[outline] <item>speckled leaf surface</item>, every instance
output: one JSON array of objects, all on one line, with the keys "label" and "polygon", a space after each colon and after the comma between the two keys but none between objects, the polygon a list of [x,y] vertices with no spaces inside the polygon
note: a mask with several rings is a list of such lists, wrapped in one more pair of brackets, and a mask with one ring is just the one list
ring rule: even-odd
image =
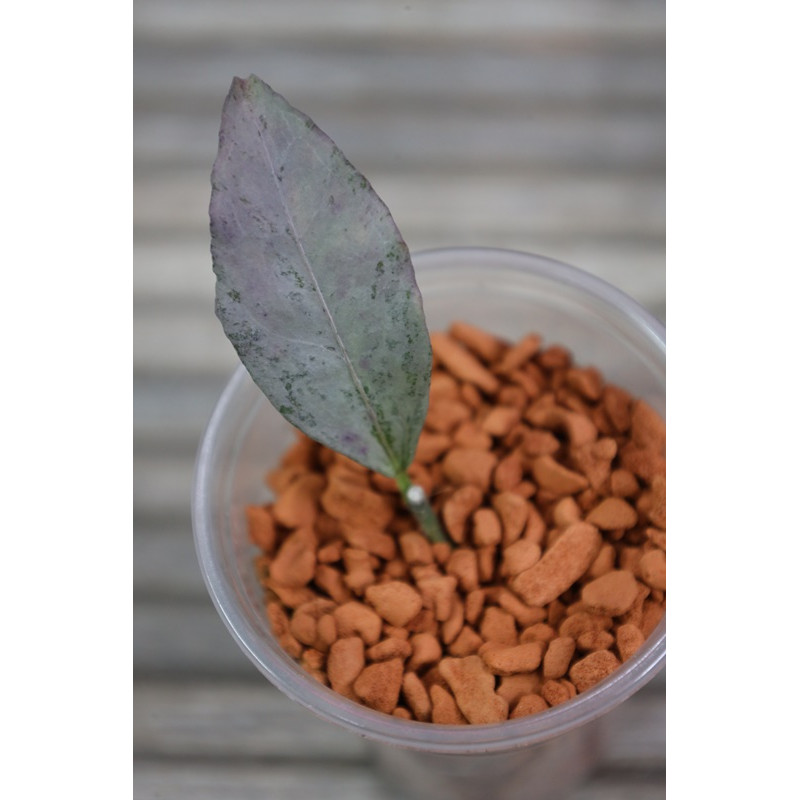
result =
[{"label": "speckled leaf surface", "polygon": [[409,252],[383,202],[327,135],[257,77],[234,80],[224,105],[218,154],[213,168],[210,212],[217,315],[244,365],[269,400],[290,422],[316,440],[383,474],[394,476],[411,462],[427,408],[431,363],[430,342]]}]

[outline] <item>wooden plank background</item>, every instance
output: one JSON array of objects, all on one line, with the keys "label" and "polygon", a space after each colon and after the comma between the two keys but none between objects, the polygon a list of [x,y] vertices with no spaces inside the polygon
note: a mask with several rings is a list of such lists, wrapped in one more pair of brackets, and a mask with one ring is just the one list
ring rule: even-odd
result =
[{"label": "wooden plank background", "polygon": [[[371,181],[391,210],[412,251],[448,244],[498,246],[535,252],[572,263],[613,283],[665,320],[664,226],[664,4],[655,0],[442,0],[435,2],[352,0],[134,0],[134,792],[137,800],[335,798],[383,800],[392,794],[380,781],[368,743],[315,719],[271,687],[240,652],[210,604],[196,564],[190,524],[189,497],[195,451],[214,404],[237,361],[214,315],[207,210],[221,105],[233,75],[257,74],[315,119]],[[572,795],[570,800],[656,798],[665,794],[664,673],[616,712],[601,767]]]}]

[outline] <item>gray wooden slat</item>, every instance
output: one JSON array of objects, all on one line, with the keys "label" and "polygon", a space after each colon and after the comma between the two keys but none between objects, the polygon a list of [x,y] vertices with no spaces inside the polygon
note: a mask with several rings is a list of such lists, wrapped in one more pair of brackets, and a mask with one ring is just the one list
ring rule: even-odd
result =
[{"label": "gray wooden slat", "polygon": [[[133,333],[135,372],[145,374],[152,373],[164,375],[177,374],[202,377],[208,380],[219,380],[231,374],[239,362],[235,352],[225,336],[211,309],[206,306],[176,305],[170,308],[143,304],[137,312]],[[626,265],[608,255],[589,264],[596,269],[587,269],[628,294],[657,316],[663,319],[665,292],[662,273],[655,268],[664,254],[655,249],[641,257],[629,257]],[[557,250],[551,250],[542,254],[575,263],[576,259],[570,258],[570,252],[566,247],[563,255]],[[164,403],[177,405],[178,399],[165,394]],[[586,262],[590,261],[590,253],[586,253]]]},{"label": "gray wooden slat", "polygon": [[375,774],[363,766],[316,763],[293,764],[178,762],[154,760],[134,762],[133,781],[133,800],[315,800],[323,798],[331,800],[392,800],[392,795],[383,787]]},{"label": "gray wooden slat", "polygon": [[632,3],[621,0],[539,0],[535,3],[501,0],[488,4],[480,0],[461,0],[457,3],[384,3],[379,14],[371,0],[339,0],[336,4],[320,0],[293,0],[292,4],[254,0],[227,0],[224,5],[207,4],[199,14],[194,0],[137,0],[134,10],[134,30],[137,37],[160,40],[202,43],[210,40],[239,42],[254,38],[263,41],[318,38],[362,38],[381,43],[397,40],[404,42],[432,41],[436,42],[491,41],[512,42],[521,36],[527,41],[568,39],[613,42],[643,37],[658,38],[663,35],[664,17],[663,4],[654,0],[642,0]]},{"label": "gray wooden slat", "polygon": [[603,764],[606,769],[644,771],[648,769],[658,770],[665,768],[666,752],[666,714],[665,697],[664,692],[658,693],[658,684],[647,691],[642,691],[630,698],[609,714],[608,728],[614,733],[603,741],[605,750]]},{"label": "gray wooden slat", "polygon": [[664,800],[666,796],[666,777],[662,774],[647,775],[620,773],[613,773],[609,775],[601,775],[591,778],[583,785],[570,794],[565,800]]},{"label": "gray wooden slat", "polygon": [[268,685],[229,634],[210,599],[167,602],[142,598],[135,599],[133,614],[133,660],[134,674],[139,676],[158,675],[172,676],[177,680],[185,680],[188,674],[196,677],[224,675],[244,680],[259,680]]},{"label": "gray wooden slat", "polygon": [[[138,761],[134,763],[133,784],[133,800],[272,800],[315,800],[322,798],[333,800],[399,800],[391,786],[386,786],[377,773],[365,767],[322,764],[282,765],[182,763],[154,761]],[[592,776],[561,800],[662,800],[667,796],[664,775],[645,776],[625,773]]]},{"label": "gray wooden slat", "polygon": [[[226,338],[211,309],[199,309],[177,306],[170,310],[148,307],[137,310],[133,332],[134,370],[146,372],[151,371],[166,373],[173,371],[180,373],[214,377],[231,374],[239,362],[236,353]],[[177,401],[166,396],[164,401],[170,403]]]},{"label": "gray wooden slat", "polygon": [[262,684],[241,684],[228,682],[175,684],[168,682],[148,682],[134,686],[133,731],[136,757],[157,753],[161,756],[224,759],[293,759],[339,761],[359,761],[367,758],[369,749],[364,739],[317,716],[272,688],[265,679]]},{"label": "gray wooden slat", "polygon": [[148,456],[135,457],[134,461],[133,478],[133,506],[134,516],[144,514],[150,517],[157,517],[172,519],[184,517],[189,512],[194,468],[194,459],[168,449],[162,453],[152,453]]},{"label": "gray wooden slat", "polygon": [[[519,167],[551,171],[562,169],[652,171],[663,167],[665,134],[663,112],[659,109],[557,109],[543,115],[534,107],[489,115],[477,109],[416,113],[394,111],[389,102],[356,111],[327,106],[318,121],[335,141],[343,143],[357,157],[360,170],[400,170],[423,167],[438,171],[516,171]],[[219,124],[219,113],[183,114],[167,110],[137,117],[133,127],[134,159],[138,169],[149,168],[158,169],[176,164],[209,168],[214,157]]]},{"label": "gray wooden slat", "polygon": [[[414,240],[433,230],[445,231],[455,241],[480,241],[486,232],[511,234],[523,230],[533,234],[643,236],[663,236],[665,202],[662,177],[644,178],[583,172],[577,175],[539,175],[521,167],[518,175],[481,175],[473,173],[446,175],[412,172],[402,174],[374,173],[367,177],[389,208],[412,249],[418,249]],[[134,195],[134,222],[138,233],[192,232],[205,239],[208,234],[209,173],[205,170],[176,170],[162,170],[139,178]]]},{"label": "gray wooden slat", "polygon": [[341,46],[325,41],[303,48],[279,40],[266,46],[261,42],[246,42],[231,48],[214,43],[204,48],[139,42],[134,49],[133,79],[135,111],[173,110],[218,113],[233,77],[255,73],[323,126],[322,108],[334,97],[340,98],[338,107],[354,109],[379,106],[389,109],[430,109],[434,114],[457,108],[481,110],[484,114],[514,110],[532,113],[582,104],[587,108],[629,107],[634,103],[658,110],[664,103],[664,46],[592,48],[580,43],[573,49],[553,49],[531,45],[516,50],[488,48],[478,45],[450,50],[372,47],[369,42]]},{"label": "gray wooden slat", "polygon": [[207,593],[201,574],[195,550],[188,510],[183,517],[169,520],[157,518],[146,523],[137,520],[134,526],[132,555],[133,565],[133,588],[135,600],[148,597],[156,597],[166,603],[173,598],[181,600],[192,599],[205,601]]},{"label": "gray wooden slat", "polygon": [[[468,243],[531,252],[557,259],[581,268],[619,287],[644,304],[656,303],[664,298],[664,243],[661,237],[640,240],[626,237],[604,237],[573,234],[559,235],[519,231],[502,233],[487,230],[480,240],[473,236]],[[214,278],[211,267],[208,233],[198,233],[193,236],[171,236],[165,239],[140,236],[135,248],[133,283],[136,312],[157,305],[167,316],[176,305],[194,309],[208,318],[213,318]],[[448,231],[437,231],[425,236],[416,236],[414,249],[457,245],[466,242],[465,237],[447,239]]]},{"label": "gray wooden slat", "polygon": [[[362,739],[332,723],[318,718],[306,708],[275,690],[264,679],[263,686],[256,683],[238,684],[224,681],[208,682],[197,681],[181,684],[151,681],[135,685],[134,734],[138,756],[154,752],[177,757],[245,758],[249,757],[278,758],[298,757],[297,746],[303,742],[303,758],[352,759],[365,757],[369,750]],[[665,761],[665,723],[664,694],[656,689],[637,693],[607,715],[603,722],[603,750],[598,770],[637,771],[664,769]]]},{"label": "gray wooden slat", "polygon": [[223,372],[209,377],[193,375],[183,370],[177,369],[168,373],[153,375],[148,369],[146,360],[142,360],[142,369],[137,372],[133,390],[134,455],[141,453],[143,447],[162,456],[167,447],[189,461],[193,460],[200,437],[232,372]]}]

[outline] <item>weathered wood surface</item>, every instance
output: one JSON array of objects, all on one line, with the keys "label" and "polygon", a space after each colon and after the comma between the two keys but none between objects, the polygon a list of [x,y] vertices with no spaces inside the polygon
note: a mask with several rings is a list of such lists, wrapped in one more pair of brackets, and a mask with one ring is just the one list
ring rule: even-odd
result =
[{"label": "weathered wood surface", "polygon": [[[189,514],[191,476],[197,445],[218,395],[237,362],[213,314],[213,280],[208,249],[207,206],[221,104],[233,76],[257,73],[313,117],[371,180],[391,209],[412,250],[449,245],[490,245],[537,252],[574,264],[618,286],[664,319],[664,7],[658,0],[588,0],[420,2],[232,0],[199,4],[193,0],[136,0],[134,10],[134,791],[136,800],[334,798],[382,800],[391,796],[380,782],[368,744],[317,719],[266,683],[230,638],[208,598],[195,561]],[[664,675],[617,710],[601,768],[569,797],[574,800],[656,798],[665,796]]]}]

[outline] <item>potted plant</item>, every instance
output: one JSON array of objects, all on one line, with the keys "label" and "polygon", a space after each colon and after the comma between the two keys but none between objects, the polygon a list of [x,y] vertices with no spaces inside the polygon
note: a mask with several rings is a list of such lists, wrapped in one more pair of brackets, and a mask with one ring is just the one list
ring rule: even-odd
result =
[{"label": "potted plant", "polygon": [[[545,258],[507,251],[474,248],[433,251],[409,257],[388,213],[365,180],[316,127],[257,78],[235,80],[224,113],[212,204],[215,269],[218,275],[218,313],[234,345],[261,388],[240,367],[221,397],[198,454],[192,514],[198,555],[210,594],[233,636],[262,673],[287,694],[321,716],[385,746],[384,759],[394,772],[423,783],[425,796],[464,797],[471,791],[503,797],[549,796],[588,769],[601,716],[636,691],[658,671],[665,657],[665,622],[661,619],[641,646],[608,675],[573,698],[538,712],[500,720],[482,716],[485,698],[473,714],[454,693],[468,724],[445,724],[393,716],[349,684],[335,692],[320,673],[321,661],[301,665],[301,649],[293,654],[265,611],[271,585],[256,571],[247,509],[266,507],[276,499],[264,484],[264,472],[277,468],[294,437],[288,420],[367,469],[387,495],[393,488],[380,481],[397,479],[395,517],[407,514],[399,531],[425,531],[432,540],[452,538],[454,527],[442,518],[444,500],[438,493],[413,490],[413,459],[427,409],[431,363],[427,331],[445,331],[460,319],[500,341],[516,342],[534,330],[544,335],[543,350],[572,354],[604,379],[663,415],[665,392],[664,328],[628,297],[586,273]],[[343,550],[358,550],[347,537],[326,563],[344,560]],[[380,572],[377,586],[400,582],[402,567],[395,573]],[[519,602],[530,601],[525,582],[510,583]],[[406,619],[382,618],[383,634],[406,623]],[[279,543],[275,543],[263,567],[275,570]],[[399,349],[402,368],[393,371],[386,360]],[[356,602],[364,601],[367,587],[351,584]],[[579,508],[574,498],[558,512],[563,516]],[[464,549],[464,540],[445,542],[441,549]],[[373,333],[380,320],[386,320],[388,335]],[[330,325],[308,327],[321,313]],[[308,304],[322,295],[323,309]],[[284,518],[279,538],[290,535]],[[531,480],[526,501],[538,490]],[[327,656],[325,644],[311,649]],[[359,259],[370,269],[352,268]]]}]

